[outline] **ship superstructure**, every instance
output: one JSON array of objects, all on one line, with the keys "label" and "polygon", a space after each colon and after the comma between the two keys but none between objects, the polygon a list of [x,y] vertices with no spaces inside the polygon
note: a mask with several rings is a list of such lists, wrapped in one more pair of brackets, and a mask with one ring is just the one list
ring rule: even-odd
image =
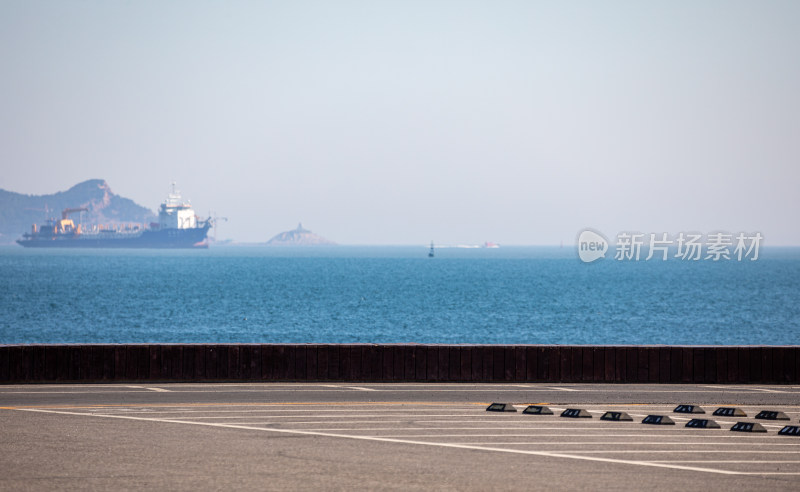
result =
[{"label": "ship superstructure", "polygon": [[76,225],[69,215],[76,212],[89,211],[85,208],[69,208],[62,211],[62,220],[49,219],[47,223],[38,227],[34,224],[30,233],[26,233],[16,242],[25,247],[99,248],[207,248],[207,233],[212,224],[211,219],[202,220],[198,218],[188,201],[184,202],[173,184],[172,191],[159,208],[159,222],[150,224],[149,228],[136,224],[108,226],[96,225],[85,227],[80,223]]},{"label": "ship superstructure", "polygon": [[175,190],[175,185],[173,182],[173,187],[164,203],[161,204],[159,211],[159,218],[158,229],[192,229],[197,227],[197,217],[192,208],[190,202],[183,202],[180,193]]}]

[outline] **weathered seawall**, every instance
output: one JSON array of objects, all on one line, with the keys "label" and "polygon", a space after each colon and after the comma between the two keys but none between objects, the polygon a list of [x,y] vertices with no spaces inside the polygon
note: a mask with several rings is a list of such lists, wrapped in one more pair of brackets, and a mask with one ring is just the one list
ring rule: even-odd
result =
[{"label": "weathered seawall", "polygon": [[800,346],[578,346],[522,345],[280,344],[159,344],[147,345],[0,345],[0,383],[105,382],[173,382],[250,381],[273,382],[287,381],[398,382],[507,382],[702,383],[730,383],[797,384],[800,380]]}]

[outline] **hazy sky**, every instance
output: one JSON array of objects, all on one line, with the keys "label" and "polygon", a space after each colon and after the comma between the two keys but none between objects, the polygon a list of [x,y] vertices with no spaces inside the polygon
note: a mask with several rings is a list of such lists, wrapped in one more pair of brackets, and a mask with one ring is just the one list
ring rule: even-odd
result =
[{"label": "hazy sky", "polygon": [[0,1],[0,188],[31,194],[53,193],[90,178],[106,178],[113,191],[155,210],[174,180],[202,216],[214,211],[230,220],[219,227],[220,238],[259,242],[302,221],[304,226],[341,244],[424,244],[433,239],[440,243],[572,244],[581,228],[592,227],[612,236],[621,231],[664,232],[760,231],[765,245],[800,244],[800,165],[800,1],[757,1],[413,1],[57,1]]}]

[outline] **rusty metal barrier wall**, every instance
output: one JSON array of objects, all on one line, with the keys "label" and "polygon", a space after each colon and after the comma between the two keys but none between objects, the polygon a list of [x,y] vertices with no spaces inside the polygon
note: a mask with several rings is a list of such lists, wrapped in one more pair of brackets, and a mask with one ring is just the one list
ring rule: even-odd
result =
[{"label": "rusty metal barrier wall", "polygon": [[264,381],[430,382],[552,382],[657,383],[729,383],[796,384],[800,381],[800,346],[565,346],[543,345],[469,345],[281,344],[270,345],[252,344],[159,344],[155,345],[0,345],[0,384],[70,382],[123,382]]}]

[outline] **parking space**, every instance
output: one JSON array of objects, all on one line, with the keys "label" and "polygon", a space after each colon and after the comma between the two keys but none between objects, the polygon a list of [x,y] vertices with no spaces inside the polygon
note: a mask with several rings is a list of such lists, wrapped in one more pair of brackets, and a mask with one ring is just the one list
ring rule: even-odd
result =
[{"label": "parking space", "polygon": [[[323,438],[329,447],[339,442],[369,443],[372,450],[388,455],[410,446],[427,460],[435,460],[439,451],[461,450],[499,456],[512,455],[535,466],[543,461],[568,471],[577,463],[607,472],[610,466],[624,476],[653,473],[659,470],[702,475],[710,485],[716,476],[749,477],[778,488],[792,488],[800,474],[800,437],[778,435],[778,431],[786,425],[800,425],[798,387],[665,387],[637,388],[527,385],[502,387],[491,385],[239,385],[83,386],[1,387],[3,414],[56,416],[72,425],[77,418],[113,422],[114,432],[125,434],[127,424],[190,429],[195,435],[203,429],[214,429],[234,438],[284,436]],[[728,430],[737,422],[759,422],[766,433],[736,432]],[[686,423],[693,418],[714,419],[720,429],[686,428]],[[755,420],[760,410],[783,411],[790,421]],[[490,412],[485,409],[492,400],[513,403],[517,412]],[[682,414],[673,412],[677,404],[700,404],[706,414]],[[736,407],[747,415],[739,417],[712,416],[717,407]],[[553,415],[529,415],[521,412],[530,404],[549,406]],[[648,415],[668,416],[675,425],[648,425],[641,422]],[[607,411],[628,413],[632,421],[604,421],[599,418]],[[568,408],[585,409],[592,418],[567,418],[559,415]],[[740,399],[752,401],[754,394],[766,401],[761,404],[738,404]],[[616,388],[616,395],[627,394],[615,402],[607,401]]]}]

